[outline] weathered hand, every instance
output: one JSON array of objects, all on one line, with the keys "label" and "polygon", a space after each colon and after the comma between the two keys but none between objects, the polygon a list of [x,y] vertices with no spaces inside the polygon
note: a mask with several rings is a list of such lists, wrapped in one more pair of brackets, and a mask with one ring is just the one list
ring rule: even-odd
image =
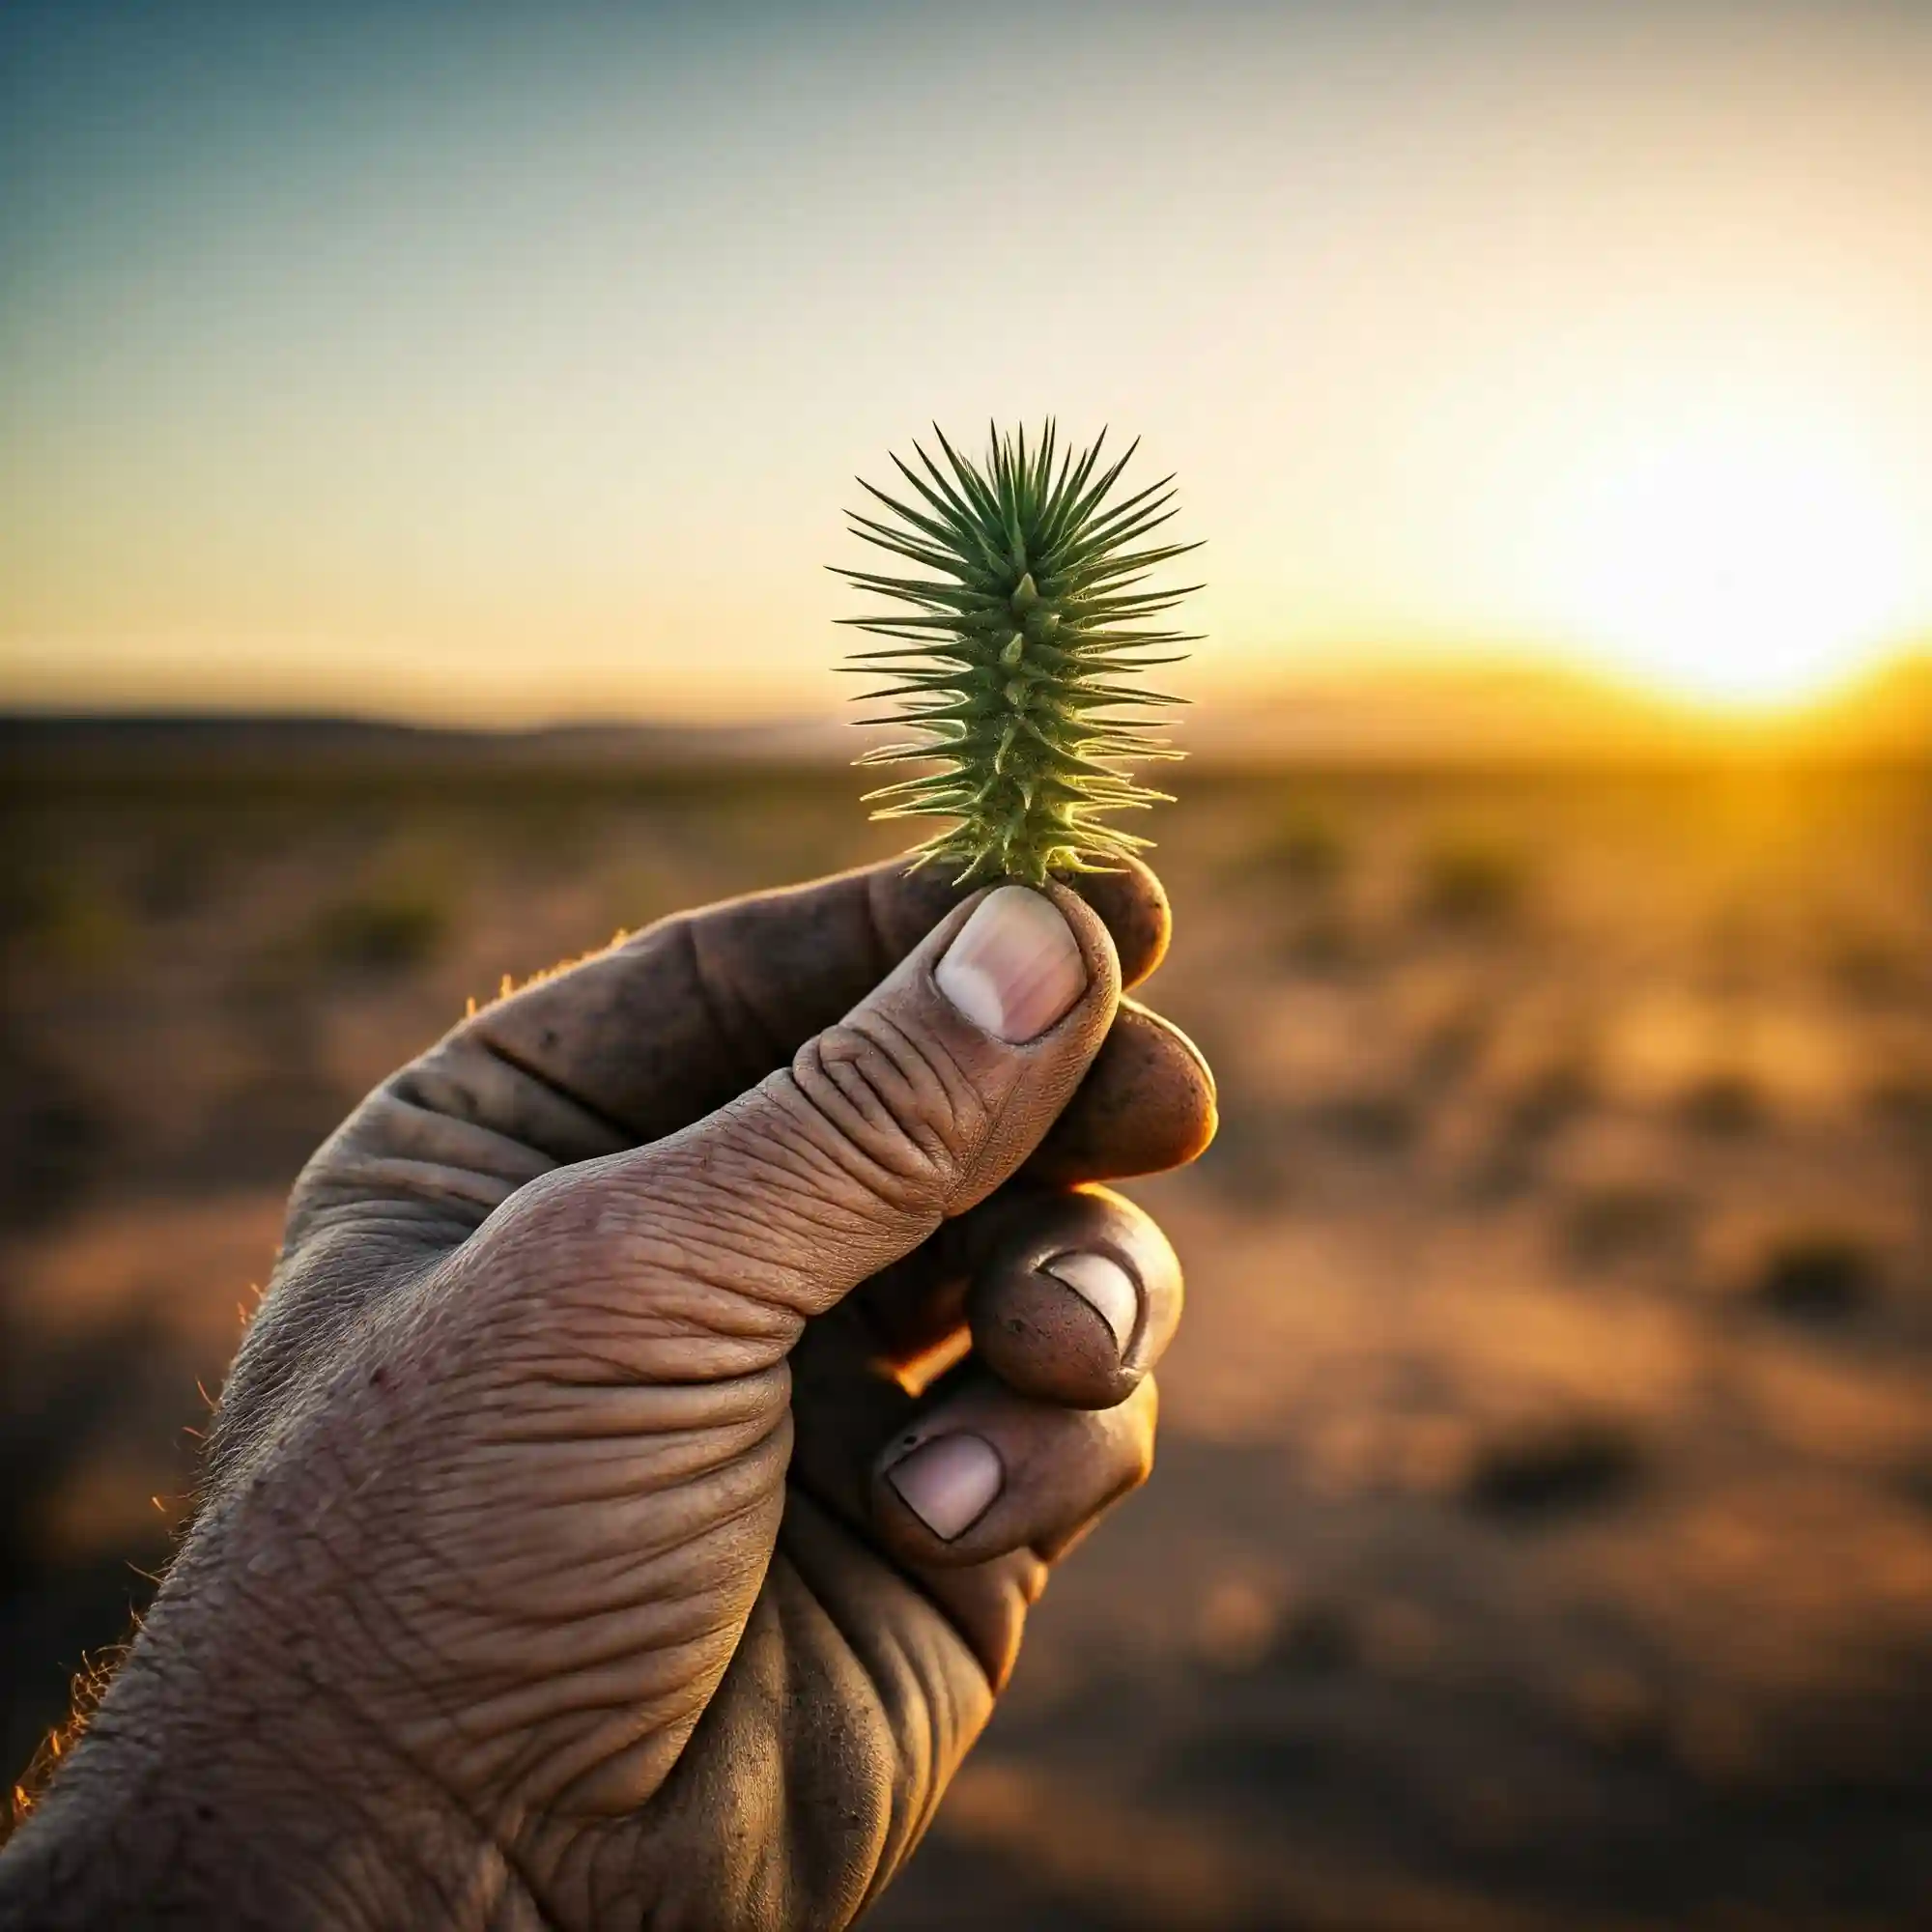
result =
[{"label": "weathered hand", "polygon": [[[1082,898],[1003,888],[959,906],[941,881],[885,867],[670,921],[477,1014],[377,1091],[316,1156],[296,1189],[281,1261],[221,1400],[199,1519],[87,1738],[0,1865],[0,1920],[128,1923],[127,1883],[154,1916],[207,1923],[731,1928],[848,1924],[905,1860],[990,1709],[1050,1565],[1151,1466],[1155,1360],[1179,1315],[1179,1270],[1154,1224],[1094,1181],[1191,1159],[1212,1132],[1211,1082],[1181,1036],[1119,996],[1165,949],[1165,901],[1144,870],[1095,878]],[[921,1390],[919,1368],[965,1346],[971,1351]]]}]

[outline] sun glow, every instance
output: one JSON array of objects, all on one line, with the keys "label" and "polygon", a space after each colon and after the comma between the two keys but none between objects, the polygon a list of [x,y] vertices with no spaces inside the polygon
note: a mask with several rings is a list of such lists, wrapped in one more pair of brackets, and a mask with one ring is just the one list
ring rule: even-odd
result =
[{"label": "sun glow", "polygon": [[1864,669],[1926,617],[1917,604],[1923,557],[1880,464],[1840,438],[1766,427],[1713,426],[1601,451],[1564,500],[1555,522],[1559,596],[1569,631],[1588,653],[1612,671],[1717,709],[1767,710],[1800,705]]}]

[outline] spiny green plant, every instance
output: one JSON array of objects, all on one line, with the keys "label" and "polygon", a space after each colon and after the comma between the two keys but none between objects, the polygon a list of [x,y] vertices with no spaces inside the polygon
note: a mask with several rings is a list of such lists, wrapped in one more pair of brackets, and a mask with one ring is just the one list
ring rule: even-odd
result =
[{"label": "spiny green plant", "polygon": [[899,700],[892,715],[862,722],[911,725],[920,735],[866,753],[862,766],[922,761],[937,768],[867,794],[879,819],[936,815],[952,822],[915,848],[915,863],[954,865],[961,884],[1002,876],[1039,885],[1051,874],[1109,870],[1151,842],[1101,821],[1168,799],[1128,776],[1135,762],[1180,757],[1159,734],[1167,721],[1148,713],[1182,700],[1120,680],[1186,654],[1149,655],[1196,636],[1146,625],[1195,588],[1143,589],[1148,572],[1198,546],[1174,543],[1135,546],[1174,515],[1172,476],[1114,500],[1115,488],[1138,445],[1103,468],[1104,432],[1084,451],[1063,443],[1050,419],[1030,448],[1026,433],[992,430],[982,465],[963,457],[934,425],[944,468],[915,442],[919,468],[891,457],[914,497],[904,501],[857,479],[896,522],[850,512],[853,534],[933,574],[919,579],[839,569],[840,576],[902,608],[839,621],[898,642],[854,654],[849,670],[895,680],[866,697]]}]

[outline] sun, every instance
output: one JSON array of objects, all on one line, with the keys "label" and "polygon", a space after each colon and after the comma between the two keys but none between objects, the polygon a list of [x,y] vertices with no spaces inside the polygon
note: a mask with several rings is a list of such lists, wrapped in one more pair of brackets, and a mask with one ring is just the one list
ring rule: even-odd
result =
[{"label": "sun", "polygon": [[1717,710],[1764,711],[1798,706],[1854,675],[1897,643],[1923,612],[1913,608],[1923,543],[1915,543],[1882,468],[1843,440],[1768,424],[1705,425],[1603,448],[1579,469],[1557,523],[1560,613],[1577,643],[1608,670]]}]

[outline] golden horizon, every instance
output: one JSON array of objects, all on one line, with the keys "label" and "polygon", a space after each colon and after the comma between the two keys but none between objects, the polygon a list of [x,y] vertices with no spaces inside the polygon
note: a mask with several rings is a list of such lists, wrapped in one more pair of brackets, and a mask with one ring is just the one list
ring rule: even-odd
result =
[{"label": "golden horizon", "polygon": [[[788,725],[848,722],[847,694],[833,676],[833,661],[806,676],[779,668],[756,680],[737,671],[668,685],[633,670],[557,680],[521,657],[481,677],[475,665],[399,675],[394,645],[330,649],[326,671],[305,670],[307,657],[278,663],[256,642],[189,654],[168,642],[103,660],[70,643],[0,662],[0,709],[18,715],[345,717],[454,728],[538,729],[573,725]],[[1726,732],[1799,724],[1852,705],[1921,671],[1932,680],[1932,632],[1861,656],[1804,690],[1707,689],[1679,685],[1574,647],[1335,643],[1215,662],[1210,647],[1177,675],[1192,701],[1179,728],[1214,732],[1243,711],[1266,713],[1299,704],[1356,705],[1366,719],[1380,704],[1425,724],[1433,702],[1446,732],[1484,708],[1537,707],[1541,715],[1621,731],[1650,725]]]},{"label": "golden horizon", "polygon": [[[86,43],[87,114],[34,66],[70,57],[27,31],[0,89],[31,191],[1,198],[0,703],[250,705],[515,722],[571,715],[832,711],[847,598],[825,565],[858,560],[840,513],[934,417],[977,442],[988,417],[1146,439],[1132,475],[1178,474],[1181,537],[1207,540],[1190,624],[1210,638],[1181,688],[1208,699],[1382,656],[1518,655],[1731,721],[1798,715],[1932,629],[1932,393],[1923,238],[1932,231],[1932,10],[1801,6],[1767,33],[1733,0],[1630,10],[1408,9],[1206,5],[1189,16],[1122,6],[1100,31],[1028,9],[1029,71],[1057,75],[1052,128],[1014,144],[981,103],[1011,84],[1001,33],[926,9],[816,22],[614,9],[572,37],[514,10],[457,80],[426,94],[392,81],[445,49],[352,11],[239,39],[181,21]],[[156,99],[147,56],[159,39],[187,79]]]}]

